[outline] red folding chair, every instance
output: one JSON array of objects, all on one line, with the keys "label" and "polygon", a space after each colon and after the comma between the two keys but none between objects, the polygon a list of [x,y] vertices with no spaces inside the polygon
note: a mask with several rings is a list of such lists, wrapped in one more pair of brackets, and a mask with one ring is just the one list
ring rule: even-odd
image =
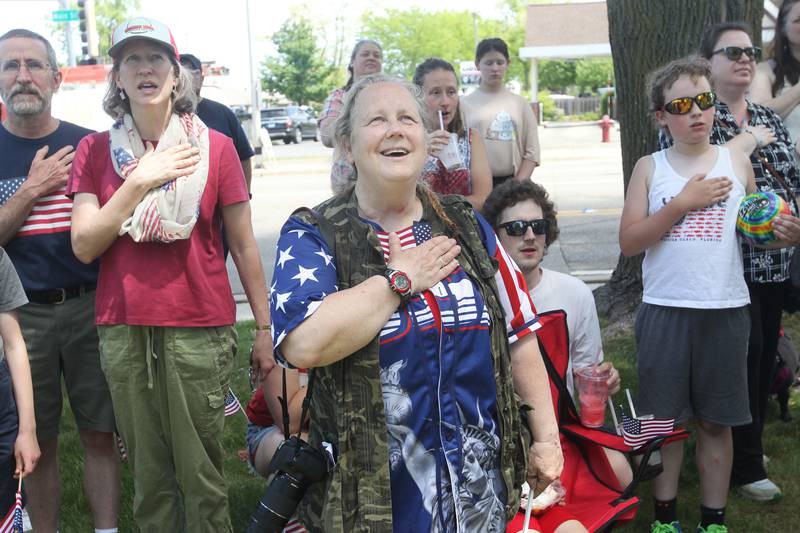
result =
[{"label": "red folding chair", "polygon": [[[565,464],[561,477],[561,482],[567,491],[565,504],[561,509],[579,521],[591,532],[608,532],[617,524],[632,520],[640,503],[634,492],[638,483],[660,473],[660,468],[654,471],[649,465],[652,452],[667,442],[687,439],[688,433],[684,430],[677,430],[668,435],[653,439],[644,446],[635,451],[625,444],[622,437],[602,429],[589,428],[582,425],[565,380],[569,359],[569,336],[565,310],[556,310],[538,314],[542,326],[537,332],[539,345],[550,379],[551,392],[561,435],[561,443]],[[604,451],[603,447],[642,457],[634,471],[633,481],[626,487],[621,487]],[[523,529],[524,513],[522,509],[506,528],[509,533],[516,533]],[[541,528],[535,530],[548,533]]]}]

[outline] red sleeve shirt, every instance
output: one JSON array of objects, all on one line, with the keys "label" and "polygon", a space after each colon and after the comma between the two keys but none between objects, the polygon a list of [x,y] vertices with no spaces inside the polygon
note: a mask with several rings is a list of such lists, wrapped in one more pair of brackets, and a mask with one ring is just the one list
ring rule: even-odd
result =
[{"label": "red sleeve shirt", "polygon": [[[121,324],[136,325],[199,327],[226,325],[235,323],[235,305],[231,291],[222,249],[221,207],[249,200],[240,161],[230,139],[213,130],[209,130],[209,172],[200,207],[200,215],[189,239],[176,241],[168,244],[151,242],[137,244],[127,235],[118,237],[101,257],[96,300],[96,324],[101,325]],[[97,196],[100,206],[104,206],[124,182],[114,170],[110,155],[108,131],[86,136],[78,145],[67,187],[67,194],[88,193]]]}]

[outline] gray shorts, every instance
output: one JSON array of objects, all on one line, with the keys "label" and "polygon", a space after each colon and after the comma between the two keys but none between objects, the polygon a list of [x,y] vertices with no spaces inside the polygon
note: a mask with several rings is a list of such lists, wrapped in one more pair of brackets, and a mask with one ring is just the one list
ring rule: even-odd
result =
[{"label": "gray shorts", "polygon": [[637,415],[652,414],[659,418],[675,418],[677,422],[684,422],[692,416],[722,426],[740,426],[751,422],[748,399],[747,372],[747,354],[750,325],[748,306],[722,309],[698,309],[671,307],[642,303],[636,319],[635,330],[637,354],[638,388]]},{"label": "gray shorts", "polygon": [[58,436],[63,401],[62,396],[62,377],[78,429],[110,433],[115,430],[115,419],[108,385],[100,365],[99,344],[94,312],[95,291],[83,295],[66,300],[63,304],[45,304],[29,303],[17,309],[17,313],[29,356],[34,396],[34,406],[38,437],[41,442]]}]

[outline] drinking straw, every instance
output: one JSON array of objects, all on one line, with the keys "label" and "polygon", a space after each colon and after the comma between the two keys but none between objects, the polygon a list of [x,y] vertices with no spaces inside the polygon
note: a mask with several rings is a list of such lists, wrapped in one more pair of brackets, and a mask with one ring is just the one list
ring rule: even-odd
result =
[{"label": "drinking straw", "polygon": [[636,414],[630,391],[627,387],[626,389],[625,389],[630,408],[631,412],[632,418],[636,418]]},{"label": "drinking straw", "polygon": [[523,533],[529,533],[529,526],[532,510],[532,504],[534,497],[534,488],[530,487],[528,495],[528,499],[524,521]]},{"label": "drinking straw", "polygon": [[610,397],[607,398],[608,403],[611,413],[615,430],[618,436],[620,433],[619,425],[617,417],[613,403]]},{"label": "drinking straw", "polygon": [[444,130],[445,128],[443,121],[443,115],[441,110],[438,110],[438,115],[441,129]]}]

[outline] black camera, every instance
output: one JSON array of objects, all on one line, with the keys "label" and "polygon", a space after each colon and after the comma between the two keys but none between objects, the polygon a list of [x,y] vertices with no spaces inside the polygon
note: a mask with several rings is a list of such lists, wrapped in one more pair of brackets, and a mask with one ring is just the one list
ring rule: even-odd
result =
[{"label": "black camera", "polygon": [[264,533],[281,532],[294,513],[309,486],[324,479],[329,469],[329,461],[326,452],[313,447],[296,435],[284,441],[277,450],[270,463],[269,470],[275,472],[274,477],[265,489],[245,533]]}]

